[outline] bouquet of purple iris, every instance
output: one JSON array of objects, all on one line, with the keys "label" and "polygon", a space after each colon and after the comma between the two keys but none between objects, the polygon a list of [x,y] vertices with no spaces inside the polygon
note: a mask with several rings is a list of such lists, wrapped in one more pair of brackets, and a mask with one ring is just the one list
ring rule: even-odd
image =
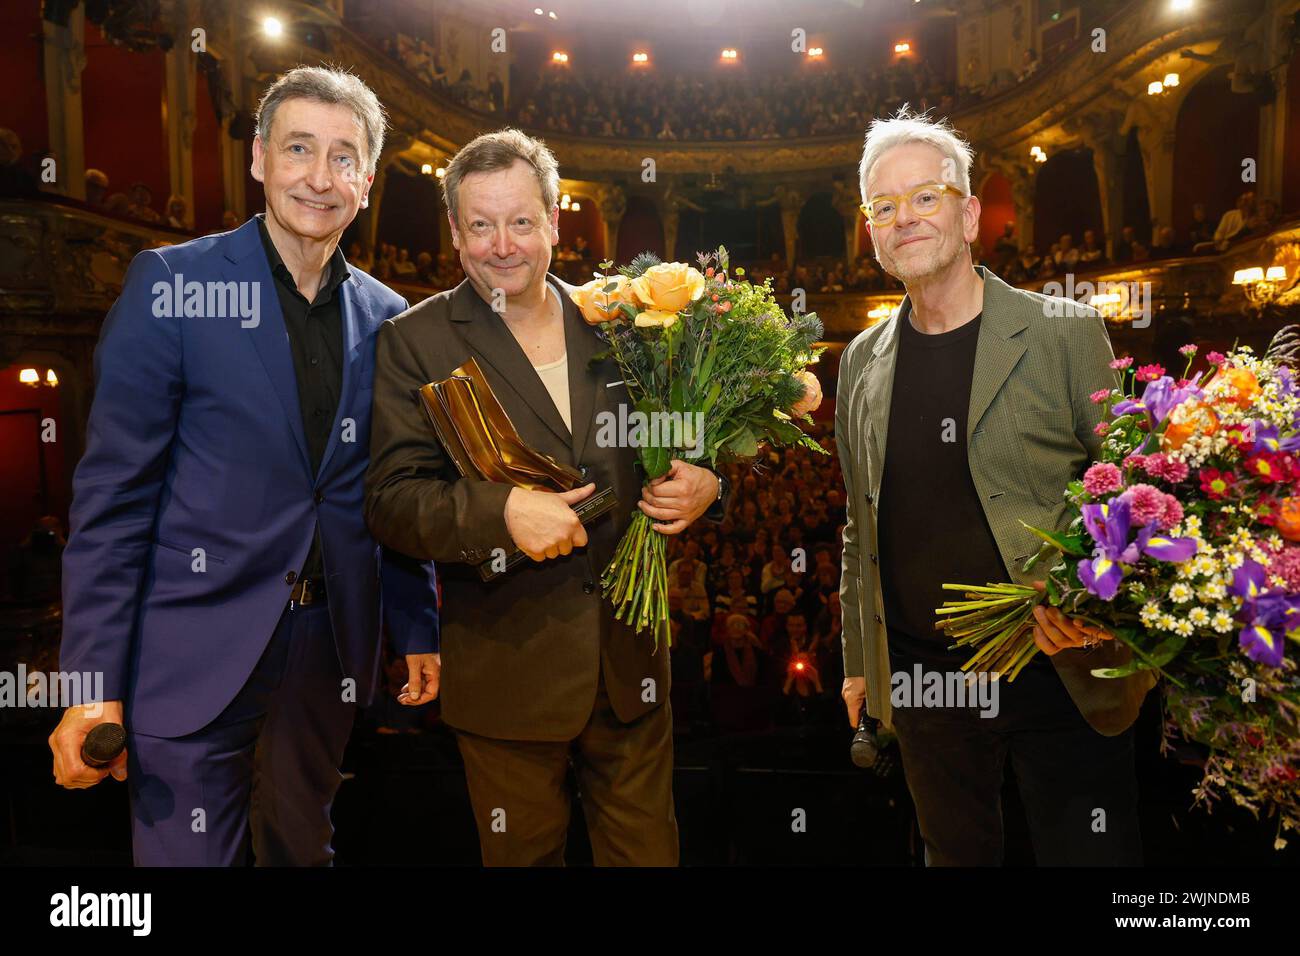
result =
[{"label": "bouquet of purple iris", "polygon": [[1116,678],[1149,669],[1162,678],[1166,749],[1176,737],[1208,747],[1202,781],[1193,791],[1195,802],[1208,806],[1224,796],[1254,812],[1277,818],[1276,848],[1285,846],[1285,832],[1300,827],[1300,466],[1300,388],[1284,348],[1259,359],[1245,346],[1227,355],[1210,352],[1207,369],[1188,379],[1197,347],[1183,346],[1188,365],[1177,380],[1153,364],[1133,369],[1131,357],[1112,363],[1123,375],[1122,388],[1091,396],[1107,411],[1096,432],[1103,437],[1101,458],[1063,492],[1074,516],[1064,531],[1032,529],[1045,543],[1024,569],[1056,556],[1042,589],[1016,584],[944,585],[965,595],[940,609],[937,627],[974,652],[963,668],[990,672],[1011,681],[1038,650],[1032,636],[1034,607],[1044,601],[1112,635],[1133,650],[1130,664],[1092,671],[1098,678]]}]

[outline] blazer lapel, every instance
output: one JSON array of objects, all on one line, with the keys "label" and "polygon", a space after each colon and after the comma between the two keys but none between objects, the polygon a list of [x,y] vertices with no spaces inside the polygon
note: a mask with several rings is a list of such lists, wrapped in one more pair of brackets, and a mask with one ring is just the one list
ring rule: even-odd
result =
[{"label": "blazer lapel", "polygon": [[453,294],[452,319],[463,323],[464,339],[478,357],[495,371],[499,380],[516,393],[522,401],[562,442],[565,447],[572,447],[572,437],[543,383],[525,354],[499,315],[493,311],[466,278]]},{"label": "blazer lapel", "polygon": [[599,392],[604,386],[591,361],[602,349],[604,344],[595,329],[587,324],[569,295],[573,287],[561,280],[556,280],[564,308],[564,314],[571,416],[574,426],[572,438],[573,462],[575,466],[581,464],[589,436],[594,427],[594,411],[599,399]]},{"label": "blazer lapel", "polygon": [[888,320],[892,325],[882,333],[873,350],[873,355],[861,372],[859,393],[866,406],[864,419],[867,423],[866,462],[870,485],[870,493],[874,499],[878,495],[883,471],[899,335],[899,322],[907,321],[905,309],[901,308]]},{"label": "blazer lapel", "polygon": [[261,242],[256,221],[252,219],[232,233],[227,241],[222,272],[226,280],[239,282],[256,281],[260,301],[260,320],[257,325],[240,330],[249,336],[270,380],[284,412],[287,424],[297,446],[304,467],[310,474],[310,459],[306,443],[297,391],[296,373],[293,363],[287,331],[274,283]]},{"label": "blazer lapel", "polygon": [[369,318],[369,301],[360,295],[358,284],[352,276],[339,286],[343,341],[343,371],[341,392],[333,428],[322,458],[319,474],[324,474],[336,447],[342,439],[342,420],[347,410],[351,408],[363,365],[361,347],[363,340],[362,330],[366,325]]},{"label": "blazer lapel", "polygon": [[982,267],[977,267],[984,279],[983,309],[978,339],[968,414],[967,440],[968,444],[980,420],[1027,350],[1027,344],[1018,334],[1029,326],[1022,313],[1023,304],[1013,297],[1005,294],[1005,287],[997,277]]}]

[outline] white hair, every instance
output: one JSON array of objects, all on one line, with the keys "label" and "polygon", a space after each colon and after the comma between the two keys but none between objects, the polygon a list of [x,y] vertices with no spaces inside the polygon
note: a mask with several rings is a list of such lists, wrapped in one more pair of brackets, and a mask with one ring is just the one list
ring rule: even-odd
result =
[{"label": "white hair", "polygon": [[923,143],[937,149],[952,165],[953,185],[962,190],[964,195],[971,195],[970,169],[975,155],[971,145],[955,131],[946,119],[934,121],[926,114],[912,113],[905,103],[893,117],[874,119],[869,126],[859,167],[859,182],[863,203],[868,202],[867,182],[874,165],[886,151],[895,147],[912,143]]}]

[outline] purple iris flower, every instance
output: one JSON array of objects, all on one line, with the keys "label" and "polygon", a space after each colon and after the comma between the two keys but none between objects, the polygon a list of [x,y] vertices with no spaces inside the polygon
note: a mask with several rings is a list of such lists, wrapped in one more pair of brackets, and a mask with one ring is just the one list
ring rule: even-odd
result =
[{"label": "purple iris flower", "polygon": [[1103,600],[1113,600],[1123,577],[1123,566],[1136,563],[1142,555],[1176,563],[1187,560],[1196,554],[1197,542],[1193,537],[1171,538],[1156,533],[1156,522],[1152,521],[1138,529],[1135,540],[1128,541],[1132,525],[1130,501],[1122,495],[1105,503],[1084,505],[1080,510],[1086,530],[1097,544],[1092,557],[1080,560],[1077,567],[1080,579],[1088,591]]},{"label": "purple iris flower", "polygon": [[1278,427],[1259,421],[1253,422],[1254,443],[1251,453],[1289,451],[1300,448],[1300,435],[1280,439]]},{"label": "purple iris flower", "polygon": [[1151,422],[1153,428],[1163,422],[1173,409],[1189,397],[1198,396],[1203,394],[1197,384],[1202,373],[1198,373],[1186,386],[1177,387],[1173,378],[1169,376],[1163,376],[1148,383],[1140,399],[1127,399],[1116,404],[1112,409],[1116,417],[1135,412],[1146,412]]},{"label": "purple iris flower", "polygon": [[1280,666],[1283,660],[1283,638],[1297,639],[1300,635],[1300,597],[1281,593],[1265,593],[1267,572],[1255,561],[1247,561],[1234,571],[1233,582],[1229,589],[1230,593],[1243,599],[1242,615],[1246,624],[1239,634],[1240,646],[1249,658],[1259,663],[1275,667]]},{"label": "purple iris flower", "polygon": [[1266,591],[1267,581],[1267,574],[1263,566],[1257,562],[1247,559],[1243,564],[1234,570],[1233,581],[1228,590],[1230,594],[1241,598],[1249,604]]}]

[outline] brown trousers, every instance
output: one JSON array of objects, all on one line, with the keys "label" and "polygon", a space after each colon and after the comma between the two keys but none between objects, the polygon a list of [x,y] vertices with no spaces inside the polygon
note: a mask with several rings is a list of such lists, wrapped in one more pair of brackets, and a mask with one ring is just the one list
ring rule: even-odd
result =
[{"label": "brown trousers", "polygon": [[618,720],[611,707],[601,675],[591,717],[577,738],[568,742],[500,740],[457,731],[485,866],[563,866],[571,799],[566,780],[570,759],[575,769],[596,866],[677,866],[680,853],[672,790],[673,755],[671,710],[668,701],[628,725]]}]

